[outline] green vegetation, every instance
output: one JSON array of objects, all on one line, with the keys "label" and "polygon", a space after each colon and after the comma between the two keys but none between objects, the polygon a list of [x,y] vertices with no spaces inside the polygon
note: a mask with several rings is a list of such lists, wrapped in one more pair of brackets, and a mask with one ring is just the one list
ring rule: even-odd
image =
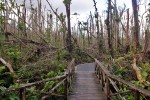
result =
[{"label": "green vegetation", "polygon": [[[71,26],[73,22],[71,22],[72,17],[71,6],[72,0],[63,0],[64,5],[66,8],[66,15],[63,13],[59,13],[59,9],[53,8],[50,2],[46,0],[50,8],[43,6],[42,0],[37,0],[37,3],[33,4],[32,0],[25,0],[20,4],[13,0],[1,0],[0,3],[0,92],[10,88],[14,88],[31,83],[47,79],[54,77],[63,75],[70,61],[74,58],[76,59],[75,62],[77,64],[90,62],[94,62],[95,57],[106,65],[109,65],[110,72],[120,78],[133,83],[133,84],[144,89],[150,90],[150,45],[149,41],[150,35],[150,3],[146,1],[143,4],[142,1],[137,2],[137,0],[132,0],[133,6],[133,18],[130,18],[131,15],[129,9],[124,5],[121,7],[117,7],[117,3],[116,0],[108,0],[108,7],[105,9],[104,14],[98,12],[99,7],[95,0],[93,0],[94,4],[95,12],[89,12],[90,14],[86,20],[80,20],[77,15],[79,15],[77,12],[72,15],[76,15],[76,22],[74,26]],[[38,100],[43,97],[43,94],[46,93],[56,85],[61,80],[56,80],[54,81],[50,81],[40,85],[31,87],[26,91],[27,97],[28,100]],[[4,95],[0,94],[0,100],[19,100],[19,91],[14,91]],[[66,84],[60,84],[62,85],[53,92],[55,92],[54,96],[50,96],[49,99],[56,100],[63,95],[64,85]],[[134,96],[129,92],[124,96],[128,100],[133,100]],[[143,14],[137,13],[141,11],[135,6],[145,6],[145,10]],[[127,91],[127,87],[123,85],[118,87],[123,91]],[[120,100],[120,98],[116,97],[114,99]],[[31,3],[27,6],[27,1]],[[141,100],[145,97],[140,97]],[[42,94],[39,92],[45,92]]]}]

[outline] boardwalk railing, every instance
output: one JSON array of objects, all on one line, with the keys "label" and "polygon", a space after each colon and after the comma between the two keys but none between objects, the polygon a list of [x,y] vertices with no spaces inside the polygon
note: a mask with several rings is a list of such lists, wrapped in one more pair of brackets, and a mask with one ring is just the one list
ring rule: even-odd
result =
[{"label": "boardwalk railing", "polygon": [[150,91],[144,89],[136,86],[130,82],[128,82],[115,76],[111,74],[110,73],[96,58],[95,61],[95,65],[96,63],[95,72],[98,78],[101,83],[102,87],[102,90],[106,93],[107,99],[108,100],[113,100],[114,97],[118,98],[116,99],[118,100],[129,100],[129,98],[127,99],[127,96],[130,96],[130,100],[150,100]]},{"label": "boardwalk railing", "polygon": [[39,81],[33,82],[34,83],[29,83],[25,85],[20,86],[16,88],[10,88],[3,91],[0,91],[0,95],[4,95],[14,91],[18,91],[19,93],[20,99],[22,100],[26,100],[26,91],[30,89],[27,88],[34,86],[38,86],[37,85],[39,86],[41,84],[52,81],[57,80],[59,80],[59,82],[53,87],[48,91],[50,92],[46,92],[36,91],[37,92],[46,95],[44,96],[43,96],[42,100],[46,99],[48,96],[53,95],[58,95],[54,93],[54,89],[55,90],[60,86],[63,84],[64,84],[64,91],[63,95],[60,96],[65,96],[63,97],[67,98],[69,90],[70,90],[70,87],[72,82],[73,76],[75,69],[75,59],[72,59],[72,60],[68,66],[65,72],[64,71],[64,75],[58,76],[52,78]]}]

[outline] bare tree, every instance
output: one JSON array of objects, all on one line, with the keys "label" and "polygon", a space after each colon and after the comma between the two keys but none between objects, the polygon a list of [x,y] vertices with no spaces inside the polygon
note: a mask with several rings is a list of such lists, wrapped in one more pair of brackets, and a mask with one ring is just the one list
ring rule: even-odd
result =
[{"label": "bare tree", "polygon": [[129,9],[127,9],[127,19],[126,32],[126,52],[128,52],[130,48],[130,44],[129,33]]},{"label": "bare tree", "polygon": [[42,11],[41,12],[42,7],[41,0],[37,0],[38,4],[38,8],[37,15],[38,13],[37,17],[38,15],[38,21],[37,19],[38,23],[37,26],[38,24],[38,33],[40,33],[41,35],[42,31],[42,26],[41,19],[42,13],[41,15]]},{"label": "bare tree", "polygon": [[110,26],[111,28],[110,22],[110,18],[111,14],[110,16],[111,12],[111,0],[108,0],[108,5],[107,18],[105,21],[107,28],[108,37],[108,41],[109,51],[112,57],[114,57],[113,49],[111,39],[111,35]]},{"label": "bare tree", "polygon": [[95,17],[97,30],[97,41],[99,53],[102,53],[103,51],[103,47],[102,36],[102,32],[100,35],[100,31],[99,20],[99,15],[97,9],[95,0],[93,0],[95,9]]},{"label": "bare tree", "polygon": [[26,26],[26,0],[24,0],[23,3],[23,11],[22,15],[23,23],[22,21],[23,25],[21,26],[23,26],[23,30],[22,30],[24,34],[24,35],[27,39]]},{"label": "bare tree", "polygon": [[65,4],[67,17],[68,29],[68,33],[66,38],[66,42],[67,46],[69,52],[71,53],[73,49],[72,47],[71,34],[71,29],[70,16],[70,10],[71,0],[64,0],[63,3]]},{"label": "bare tree", "polygon": [[139,26],[138,13],[138,9],[137,0],[132,0],[133,13],[134,17],[134,34],[133,32],[134,36],[134,45],[137,51],[137,48],[138,50],[140,45],[139,40],[139,30],[140,32]]}]

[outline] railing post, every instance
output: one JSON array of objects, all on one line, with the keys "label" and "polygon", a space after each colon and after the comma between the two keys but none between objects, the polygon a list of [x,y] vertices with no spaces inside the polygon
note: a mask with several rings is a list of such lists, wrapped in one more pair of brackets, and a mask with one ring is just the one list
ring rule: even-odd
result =
[{"label": "railing post", "polygon": [[106,90],[107,100],[110,100],[110,82],[108,76],[106,76]]},{"label": "railing post", "polygon": [[64,94],[66,99],[64,100],[67,100],[68,94],[68,75],[66,75],[66,80],[64,82]]},{"label": "railing post", "polygon": [[103,79],[102,78],[102,73],[100,69],[101,68],[98,69],[99,73],[99,80]]},{"label": "railing post", "polygon": [[68,94],[71,86],[71,82],[73,77],[73,73],[71,71],[70,73],[67,80],[68,82],[68,86],[67,90],[68,88]]},{"label": "railing post", "polygon": [[135,91],[134,94],[135,99],[133,100],[140,100],[140,93],[137,91]]},{"label": "railing post", "polygon": [[20,91],[20,99],[22,100],[26,100],[26,88],[21,88]]},{"label": "railing post", "polygon": [[102,71],[101,78],[102,90],[103,92],[104,90],[104,73]]},{"label": "railing post", "polygon": [[95,73],[97,76],[97,63],[95,61]]},{"label": "railing post", "polygon": [[98,66],[96,62],[95,65],[95,73],[97,77],[99,77],[98,74]]}]

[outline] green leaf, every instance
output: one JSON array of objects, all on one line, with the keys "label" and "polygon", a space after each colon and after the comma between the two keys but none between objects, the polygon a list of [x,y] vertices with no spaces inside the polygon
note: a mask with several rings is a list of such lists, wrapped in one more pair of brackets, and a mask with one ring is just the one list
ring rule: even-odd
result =
[{"label": "green leaf", "polygon": [[142,71],[141,75],[145,78],[149,75],[148,74],[146,71]]},{"label": "green leaf", "polygon": [[9,99],[12,100],[21,100],[16,96],[10,96]]},{"label": "green leaf", "polygon": [[47,73],[47,77],[51,78],[52,77],[53,77],[55,73],[53,72],[55,71],[50,71],[52,72]]},{"label": "green leaf", "polygon": [[3,91],[8,88],[5,88],[7,87],[2,86],[0,86],[0,90]]},{"label": "green leaf", "polygon": [[9,99],[12,100],[20,100],[16,93],[14,92],[13,92],[9,95]]},{"label": "green leaf", "polygon": [[5,68],[5,66],[0,66],[0,72],[2,72]]},{"label": "green leaf", "polygon": [[4,80],[0,80],[0,84],[5,83],[5,81]]},{"label": "green leaf", "polygon": [[124,60],[126,58],[122,57],[118,57],[120,58],[116,59],[115,63],[118,63]]}]

